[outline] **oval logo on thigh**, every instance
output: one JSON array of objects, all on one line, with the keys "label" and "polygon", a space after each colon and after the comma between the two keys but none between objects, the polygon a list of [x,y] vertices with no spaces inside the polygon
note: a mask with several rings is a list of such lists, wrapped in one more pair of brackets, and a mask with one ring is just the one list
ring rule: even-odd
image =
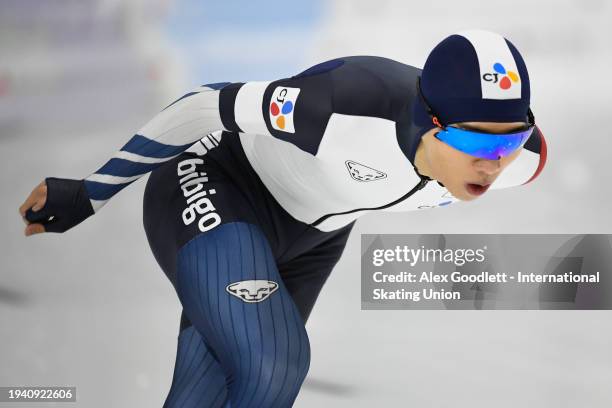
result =
[{"label": "oval logo on thigh", "polygon": [[267,280],[246,280],[229,284],[226,288],[227,292],[239,298],[245,302],[250,303],[261,302],[267,298],[278,289],[278,285],[276,282]]}]

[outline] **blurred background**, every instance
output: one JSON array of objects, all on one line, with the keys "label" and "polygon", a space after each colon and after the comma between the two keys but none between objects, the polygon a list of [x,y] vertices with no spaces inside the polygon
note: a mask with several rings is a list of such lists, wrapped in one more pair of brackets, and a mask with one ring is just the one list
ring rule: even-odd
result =
[{"label": "blurred background", "polygon": [[610,117],[612,83],[608,71],[612,62],[612,3],[606,0],[460,1],[347,0],[295,2],[268,0],[255,2],[176,0],[58,0],[54,1],[4,0],[0,3],[0,166],[2,227],[0,231],[0,386],[39,385],[76,385],[78,407],[161,407],[172,379],[180,311],[176,295],[151,255],[142,226],[142,197],[146,176],[118,195],[95,217],[63,235],[44,235],[25,238],[17,209],[35,185],[47,176],[82,178],[96,170],[149,119],[170,102],[194,86],[217,81],[271,80],[290,76],[328,58],[360,54],[381,55],[420,67],[435,44],[451,33],[468,28],[483,28],[502,33],[518,47],[528,64],[532,86],[532,109],[548,142],[549,162],[538,179],[524,188],[495,191],[474,202],[420,212],[368,215],[360,219],[307,324],[313,354],[310,372],[295,406],[351,407],[394,406],[427,407],[612,407],[612,364],[610,311],[360,311],[360,233],[612,233],[608,163],[612,142],[605,120]]}]

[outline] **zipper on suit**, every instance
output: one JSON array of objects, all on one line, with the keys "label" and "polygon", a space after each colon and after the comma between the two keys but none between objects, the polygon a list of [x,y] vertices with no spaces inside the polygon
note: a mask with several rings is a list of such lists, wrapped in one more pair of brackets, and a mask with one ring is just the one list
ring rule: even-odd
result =
[{"label": "zipper on suit", "polygon": [[366,210],[378,210],[387,208],[396,204],[408,198],[412,195],[417,191],[423,188],[431,179],[427,177],[419,175],[421,179],[417,185],[413,187],[410,191],[399,198],[387,204],[378,207],[360,208],[341,212],[326,214],[309,225],[313,227],[318,225],[327,219],[332,216],[338,215],[342,215]]}]

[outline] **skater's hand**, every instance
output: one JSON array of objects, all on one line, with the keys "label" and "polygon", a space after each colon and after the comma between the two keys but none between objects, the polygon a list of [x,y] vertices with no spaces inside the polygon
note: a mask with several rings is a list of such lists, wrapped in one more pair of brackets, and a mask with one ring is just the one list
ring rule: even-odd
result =
[{"label": "skater's hand", "polygon": [[43,208],[46,202],[47,196],[47,186],[44,180],[34,188],[23,204],[19,207],[19,211],[26,226],[24,233],[27,236],[39,233],[45,232],[45,228],[43,224],[30,222],[26,217],[26,211],[30,209],[34,212],[36,212]]},{"label": "skater's hand", "polygon": [[27,236],[44,232],[64,232],[83,221],[94,213],[83,180],[77,180],[54,178],[47,178],[36,186],[19,209],[20,214],[27,225],[23,233]]}]

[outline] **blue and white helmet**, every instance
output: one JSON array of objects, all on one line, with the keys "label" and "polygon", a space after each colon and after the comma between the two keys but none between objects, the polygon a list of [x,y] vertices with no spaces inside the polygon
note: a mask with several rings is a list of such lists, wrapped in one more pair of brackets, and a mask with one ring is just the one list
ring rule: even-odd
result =
[{"label": "blue and white helmet", "polygon": [[[420,84],[422,94],[442,124],[447,124],[470,121],[497,122],[517,122],[526,121],[530,102],[530,89],[528,72],[524,60],[514,45],[501,35],[486,30],[468,30],[451,35],[439,43],[430,53],[423,68]],[[415,116],[428,121],[423,113],[423,104],[417,101]]]}]

